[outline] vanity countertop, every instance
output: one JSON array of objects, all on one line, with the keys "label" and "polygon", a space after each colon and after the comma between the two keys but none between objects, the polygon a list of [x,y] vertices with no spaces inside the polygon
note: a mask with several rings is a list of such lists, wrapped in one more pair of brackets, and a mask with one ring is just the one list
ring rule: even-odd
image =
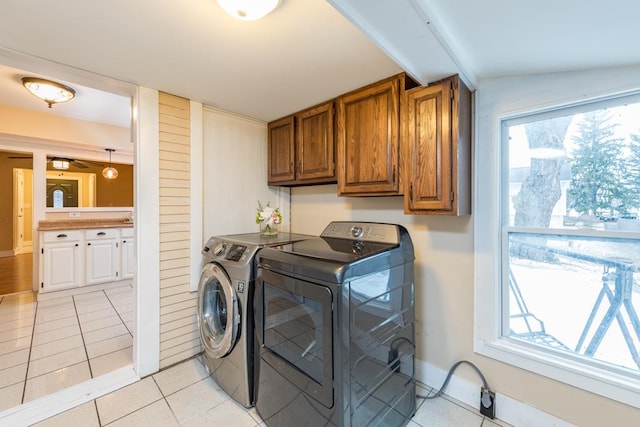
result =
[{"label": "vanity countertop", "polygon": [[43,220],[39,221],[38,231],[63,230],[76,229],[110,228],[128,228],[133,227],[133,223],[127,218],[103,218],[99,219],[95,218],[88,218],[86,219],[67,219]]}]

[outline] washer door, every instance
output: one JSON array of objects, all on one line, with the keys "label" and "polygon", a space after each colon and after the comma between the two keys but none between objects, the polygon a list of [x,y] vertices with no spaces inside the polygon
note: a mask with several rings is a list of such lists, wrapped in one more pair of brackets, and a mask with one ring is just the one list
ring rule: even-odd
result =
[{"label": "washer door", "polygon": [[201,341],[208,355],[214,358],[221,358],[227,355],[235,345],[240,325],[240,314],[238,308],[237,295],[226,272],[217,264],[211,263],[204,266],[201,275],[199,287],[198,319]]}]

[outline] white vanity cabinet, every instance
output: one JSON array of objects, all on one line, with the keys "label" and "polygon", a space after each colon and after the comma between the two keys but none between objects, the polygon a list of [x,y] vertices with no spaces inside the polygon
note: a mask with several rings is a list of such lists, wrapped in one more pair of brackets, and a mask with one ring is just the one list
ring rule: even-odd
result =
[{"label": "white vanity cabinet", "polygon": [[120,255],[121,255],[120,262],[120,275],[121,279],[129,279],[134,277],[135,267],[135,259],[134,232],[133,228],[121,228]]},{"label": "white vanity cabinet", "polygon": [[83,266],[83,249],[81,246],[83,239],[83,234],[82,230],[62,230],[58,231],[47,231],[42,233],[41,239],[42,243],[41,254],[41,280],[40,287],[41,291],[50,291],[71,288],[81,286],[83,282],[82,278]]},{"label": "white vanity cabinet", "polygon": [[85,231],[85,251],[86,285],[117,281],[121,279],[119,277],[120,261],[120,251],[119,247],[120,233],[119,229],[94,229]]},{"label": "white vanity cabinet", "polygon": [[96,228],[49,230],[40,232],[41,251],[40,262],[40,292],[46,292],[118,281],[133,278],[134,272],[135,260],[133,227],[114,227],[112,228]]}]

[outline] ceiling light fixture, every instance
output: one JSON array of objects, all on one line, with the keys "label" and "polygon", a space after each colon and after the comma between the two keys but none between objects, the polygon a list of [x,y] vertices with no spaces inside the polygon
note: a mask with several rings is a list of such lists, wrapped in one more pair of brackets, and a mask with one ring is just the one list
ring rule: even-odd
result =
[{"label": "ceiling light fixture", "polygon": [[23,77],[22,82],[23,86],[31,93],[35,96],[43,100],[47,103],[49,108],[51,108],[53,104],[58,103],[67,102],[75,97],[75,90],[62,84],[41,78],[27,77]]},{"label": "ceiling light fixture", "polygon": [[227,13],[235,18],[246,21],[250,21],[259,19],[265,16],[274,10],[281,2],[281,0],[217,0],[218,3]]},{"label": "ceiling light fixture", "polygon": [[109,166],[103,169],[102,174],[104,178],[109,179],[113,179],[117,178],[118,174],[118,170],[113,167],[112,168],[111,158],[111,154],[116,150],[108,148],[104,150],[109,152]]},{"label": "ceiling light fixture", "polygon": [[53,159],[51,163],[54,169],[65,170],[69,168],[69,161],[62,159]]}]

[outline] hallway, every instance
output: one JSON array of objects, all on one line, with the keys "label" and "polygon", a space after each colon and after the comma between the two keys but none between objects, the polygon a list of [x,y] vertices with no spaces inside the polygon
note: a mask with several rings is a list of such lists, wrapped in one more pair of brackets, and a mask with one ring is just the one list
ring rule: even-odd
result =
[{"label": "hallway", "polygon": [[26,253],[14,256],[4,257],[0,257],[0,296],[32,290],[32,286],[33,272],[32,267],[33,253]]}]

